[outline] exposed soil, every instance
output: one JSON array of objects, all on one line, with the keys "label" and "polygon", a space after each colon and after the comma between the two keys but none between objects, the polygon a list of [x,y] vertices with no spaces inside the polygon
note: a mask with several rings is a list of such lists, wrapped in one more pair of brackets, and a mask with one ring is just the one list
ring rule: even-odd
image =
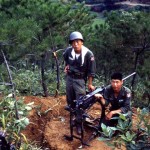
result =
[{"label": "exposed soil", "polygon": [[[69,116],[69,112],[63,109],[66,105],[66,97],[64,96],[59,96],[58,98],[52,97],[46,97],[48,98],[42,97],[28,96],[24,98],[25,103],[35,102],[32,111],[29,112],[29,116],[30,122],[31,122],[23,132],[26,136],[29,141],[36,142],[38,145],[43,147],[43,150],[45,150],[45,148],[47,148],[51,150],[76,150],[81,145],[80,141],[74,138],[73,141],[67,141],[64,137],[65,134],[70,135]],[[90,142],[90,146],[88,147],[86,146],[81,149],[92,150],[111,150],[112,148],[108,146],[105,142],[99,141],[97,137]],[[99,104],[95,103],[91,109],[89,113],[95,117],[101,116],[100,115],[100,108]],[[84,129],[85,135],[85,139],[88,139],[93,132],[91,128],[85,127]],[[126,150],[126,148],[122,146],[122,150]],[[76,134],[76,130],[74,128],[74,134]]]}]

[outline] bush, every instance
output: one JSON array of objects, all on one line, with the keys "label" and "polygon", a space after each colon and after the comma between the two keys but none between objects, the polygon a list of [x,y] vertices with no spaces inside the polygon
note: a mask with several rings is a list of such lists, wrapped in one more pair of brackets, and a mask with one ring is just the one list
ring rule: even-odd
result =
[{"label": "bush", "polygon": [[[9,147],[14,147],[18,149],[18,147],[19,149],[22,141],[20,140],[23,139],[25,140],[23,141],[27,143],[26,137],[20,132],[29,124],[29,119],[25,116],[27,116],[27,112],[32,109],[31,107],[32,103],[28,104],[24,104],[22,99],[16,101],[15,99],[8,96],[0,100],[0,137],[4,136],[3,137],[6,142],[4,143],[3,141],[1,144],[2,147],[4,147],[6,148],[4,149],[9,149]],[[17,117],[18,115],[19,117],[19,118]],[[7,148],[6,147],[7,146]]]}]

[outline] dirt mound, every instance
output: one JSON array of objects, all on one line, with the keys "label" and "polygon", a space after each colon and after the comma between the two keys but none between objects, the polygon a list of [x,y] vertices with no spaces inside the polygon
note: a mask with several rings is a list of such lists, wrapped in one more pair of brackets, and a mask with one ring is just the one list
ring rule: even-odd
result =
[{"label": "dirt mound", "polygon": [[[59,96],[58,98],[50,97],[47,98],[41,97],[28,96],[24,98],[25,103],[34,102],[34,105],[32,111],[30,111],[29,116],[30,122],[31,122],[23,132],[26,135],[27,139],[38,144],[38,145],[43,147],[43,149],[48,148],[51,150],[76,150],[81,144],[80,140],[75,139],[72,141],[67,141],[64,137],[64,135],[70,135],[69,113],[65,109],[64,111],[64,106],[66,106],[66,100],[65,96]],[[100,141],[96,138],[90,142],[90,147],[86,147],[82,149],[93,150],[111,150],[112,148],[107,146],[106,143]],[[93,109],[90,113],[94,115],[100,115],[100,107],[98,103],[97,105],[93,105]],[[85,137],[89,137],[90,136],[92,132],[89,128],[85,128]],[[122,149],[125,150],[125,148]]]}]

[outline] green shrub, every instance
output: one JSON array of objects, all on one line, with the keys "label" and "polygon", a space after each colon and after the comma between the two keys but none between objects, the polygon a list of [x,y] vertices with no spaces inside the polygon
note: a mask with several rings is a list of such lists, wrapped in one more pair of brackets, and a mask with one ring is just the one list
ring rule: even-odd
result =
[{"label": "green shrub", "polygon": [[[8,144],[9,143],[11,145],[16,146],[14,147],[19,148],[21,143],[21,139],[24,139],[24,142],[27,142],[26,137],[20,132],[29,124],[29,120],[27,117],[27,112],[32,109],[31,106],[33,103],[28,104],[24,104],[23,101],[24,100],[17,100],[17,102],[14,98],[8,97],[4,97],[0,102],[0,133],[3,134]],[[19,118],[16,117],[19,115]]]}]

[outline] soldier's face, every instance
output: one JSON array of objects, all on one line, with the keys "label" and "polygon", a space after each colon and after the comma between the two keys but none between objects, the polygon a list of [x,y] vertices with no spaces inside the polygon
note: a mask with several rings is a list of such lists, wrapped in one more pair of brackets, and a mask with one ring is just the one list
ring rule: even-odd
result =
[{"label": "soldier's face", "polygon": [[116,91],[118,93],[120,91],[123,84],[123,80],[113,79],[111,81],[111,85],[115,93]]},{"label": "soldier's face", "polygon": [[72,44],[72,46],[74,49],[76,53],[81,53],[81,49],[83,44],[83,41],[79,39],[75,39],[77,40],[73,40],[71,44]]}]

